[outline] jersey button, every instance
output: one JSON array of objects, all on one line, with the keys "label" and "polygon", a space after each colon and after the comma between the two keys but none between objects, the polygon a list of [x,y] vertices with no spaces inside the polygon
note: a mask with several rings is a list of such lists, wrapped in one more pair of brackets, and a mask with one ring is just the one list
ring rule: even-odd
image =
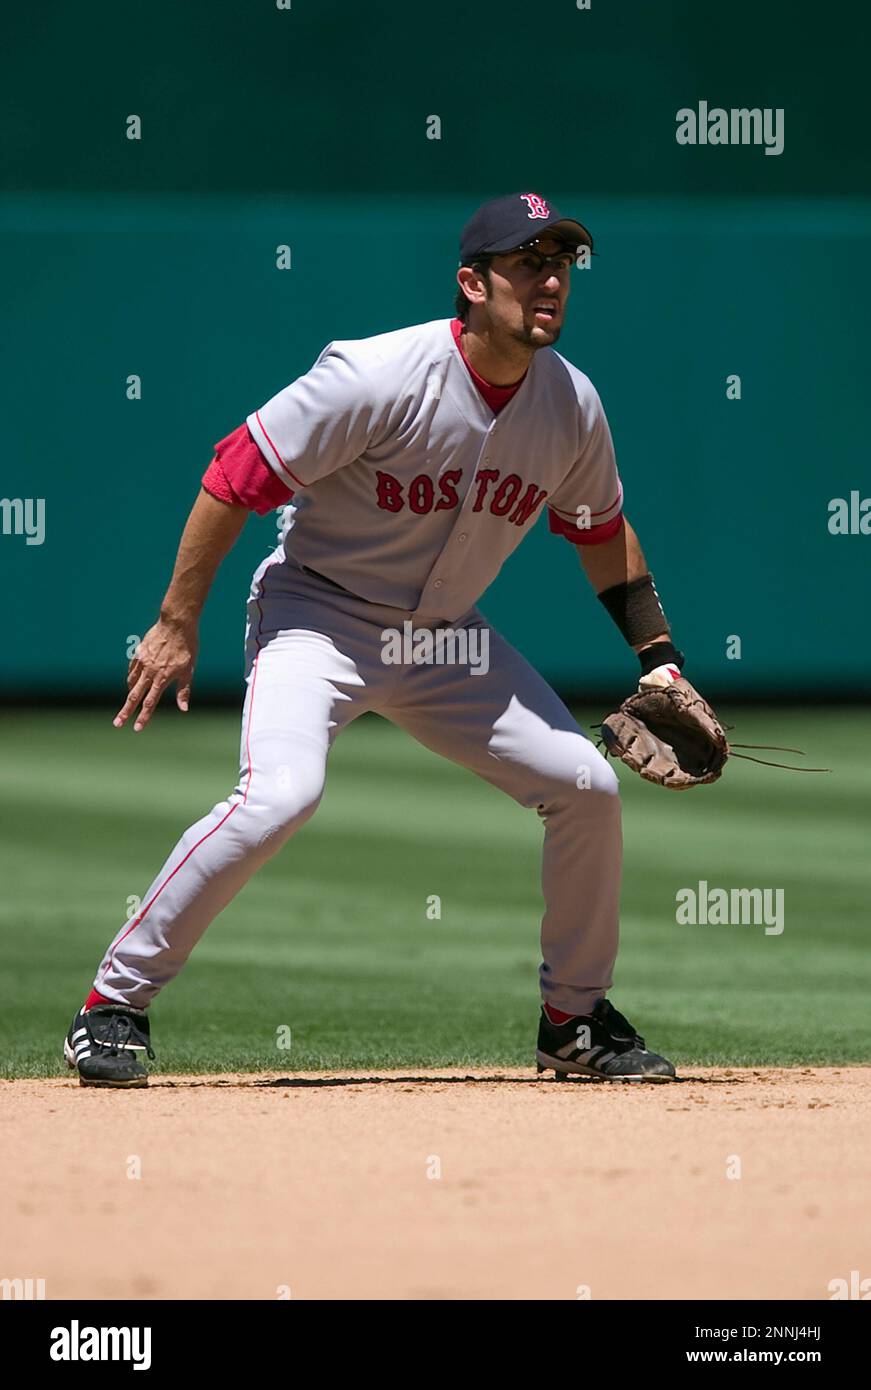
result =
[{"label": "jersey button", "polygon": [[458,537],[458,542],[464,542],[467,538],[467,533],[461,533]]},{"label": "jersey button", "polygon": [[436,589],[440,589],[444,582],[440,579],[436,579],[433,583],[433,587]]}]

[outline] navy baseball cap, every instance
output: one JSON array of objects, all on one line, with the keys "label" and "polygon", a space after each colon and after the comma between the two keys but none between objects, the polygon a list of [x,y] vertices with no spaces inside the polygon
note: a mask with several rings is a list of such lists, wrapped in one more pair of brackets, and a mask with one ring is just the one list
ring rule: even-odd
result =
[{"label": "navy baseball cap", "polygon": [[463,229],[460,242],[460,265],[468,265],[479,255],[493,255],[514,250],[546,232],[560,236],[573,246],[588,245],[592,251],[593,243],[592,236],[580,222],[562,217],[557,208],[540,194],[528,192],[513,194],[489,201],[480,206]]}]

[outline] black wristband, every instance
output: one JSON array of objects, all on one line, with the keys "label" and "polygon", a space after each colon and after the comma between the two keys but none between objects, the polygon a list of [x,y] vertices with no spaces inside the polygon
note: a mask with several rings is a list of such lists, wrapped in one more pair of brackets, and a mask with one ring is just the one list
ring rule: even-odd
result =
[{"label": "black wristband", "polygon": [[677,649],[670,641],[659,641],[637,653],[642,669],[642,676],[646,676],[658,667],[665,664],[673,664],[681,671],[685,662],[684,654]]},{"label": "black wristband", "polygon": [[649,573],[634,580],[614,585],[602,591],[598,596],[629,645],[635,648],[662,635],[670,630],[654,585],[653,576]]}]

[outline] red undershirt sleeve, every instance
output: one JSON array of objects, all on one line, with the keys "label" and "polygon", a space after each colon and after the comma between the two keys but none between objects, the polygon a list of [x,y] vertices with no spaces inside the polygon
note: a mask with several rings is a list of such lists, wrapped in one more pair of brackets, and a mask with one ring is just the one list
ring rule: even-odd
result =
[{"label": "red undershirt sleeve", "polygon": [[241,505],[238,498],[234,493],[227,478],[222,465],[218,457],[214,457],[202,478],[201,482],[204,490],[221,502],[233,505]]},{"label": "red undershirt sleeve", "polygon": [[563,537],[575,545],[595,545],[609,540],[618,534],[623,523],[622,510],[606,522],[599,524],[593,523],[587,527],[579,527],[577,517],[570,519],[548,509],[548,522],[550,531]]},{"label": "red undershirt sleeve", "polygon": [[264,515],[290,501],[294,494],[278,477],[266,462],[251,434],[247,424],[243,424],[215,445],[215,456],[202,478],[202,486],[213,496],[226,503],[245,506],[259,515]]}]

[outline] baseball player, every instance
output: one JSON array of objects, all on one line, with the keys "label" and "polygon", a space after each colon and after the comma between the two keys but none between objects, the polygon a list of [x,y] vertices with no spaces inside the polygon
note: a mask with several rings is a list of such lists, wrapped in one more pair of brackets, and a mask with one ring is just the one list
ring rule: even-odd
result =
[{"label": "baseball player", "polygon": [[[518,193],[484,203],[462,231],[455,315],[361,340],[329,342],[308,372],[281,391],[219,443],[183,533],[171,581],[158,617],[130,661],[127,698],[113,723],[145,729],[163,692],[174,683],[178,709],[188,710],[199,616],[218,567],[250,515],[285,507],[281,542],[254,573],[247,610],[246,681],[238,783],[229,795],[184,833],[142,899],[142,907],[113,938],[66,1039],[65,1055],[85,1086],[144,1086],[151,1052],[148,1006],[182,967],[207,927],[252,876],[316,811],[332,742],[360,713],[375,710],[435,751],[481,776],[539,815],[543,829],[539,1068],[616,1080],[674,1078],[674,1065],[654,1052],[606,998],[617,950],[621,852],[618,782],[613,770],[541,675],[491,626],[475,604],[543,512],[556,539],[572,546],[604,606],[640,659],[642,686],[668,687],[682,666],[635,533],[623,514],[623,493],[603,405],[589,379],[555,350],[564,323],[573,267],[593,249],[592,235],[538,193]],[[446,631],[487,646],[487,664],[437,659]],[[413,631],[418,659],[386,660],[385,633]]]}]

